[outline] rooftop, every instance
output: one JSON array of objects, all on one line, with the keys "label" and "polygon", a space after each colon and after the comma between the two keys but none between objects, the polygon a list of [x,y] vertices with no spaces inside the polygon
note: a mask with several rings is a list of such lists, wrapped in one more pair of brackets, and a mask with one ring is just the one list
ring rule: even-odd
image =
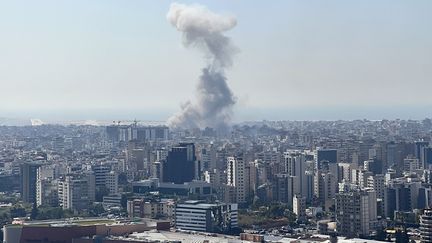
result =
[{"label": "rooftop", "polygon": [[128,224],[143,223],[140,221],[133,221],[126,219],[122,219],[102,218],[96,217],[98,218],[68,218],[64,219],[46,220],[29,221],[21,220],[15,220],[13,224],[7,225],[6,227],[29,226],[39,226],[56,227],[79,226],[102,225]]},{"label": "rooftop", "polygon": [[[234,236],[220,235],[208,233],[193,233],[181,232],[163,231],[159,231],[151,230],[153,231],[148,231],[140,233],[135,233],[128,236],[128,239],[132,239],[137,241],[148,242],[153,241],[168,242],[172,241],[185,243],[189,243],[202,242],[206,241],[209,243],[218,243],[216,242],[225,243],[231,242],[232,243],[237,243],[243,242],[239,238]],[[112,237],[118,239],[123,237]]]}]

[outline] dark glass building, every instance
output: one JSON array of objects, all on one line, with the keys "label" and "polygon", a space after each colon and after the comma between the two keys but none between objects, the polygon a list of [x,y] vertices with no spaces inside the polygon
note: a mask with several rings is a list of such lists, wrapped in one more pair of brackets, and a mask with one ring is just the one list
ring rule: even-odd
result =
[{"label": "dark glass building", "polygon": [[174,147],[169,151],[166,159],[163,163],[163,175],[162,182],[169,182],[177,184],[182,184],[186,182],[189,182],[195,179],[196,162],[195,147],[193,143],[180,143],[178,146]]},{"label": "dark glass building", "polygon": [[316,159],[318,169],[321,169],[322,165],[321,167],[323,161],[327,161],[330,163],[337,163],[337,150],[335,149],[321,149],[317,150],[317,161]]},{"label": "dark glass building", "polygon": [[432,165],[432,147],[426,147],[428,148],[424,148],[424,151],[425,161],[424,161],[426,168],[430,165]]},{"label": "dark glass building", "polygon": [[426,158],[425,152],[429,145],[429,142],[427,141],[419,141],[415,142],[415,149],[414,153],[416,158],[419,159],[420,164],[421,168],[427,167]]},{"label": "dark glass building", "polygon": [[367,170],[373,173],[374,175],[379,174],[383,174],[383,164],[381,160],[374,158],[375,159],[370,159],[366,162],[368,166],[367,165]]},{"label": "dark glass building", "polygon": [[37,174],[37,170],[40,166],[40,165],[36,163],[32,163],[28,162],[30,163],[23,163],[20,168],[21,184],[21,193],[23,202],[29,203],[33,203],[36,202],[36,192]]}]

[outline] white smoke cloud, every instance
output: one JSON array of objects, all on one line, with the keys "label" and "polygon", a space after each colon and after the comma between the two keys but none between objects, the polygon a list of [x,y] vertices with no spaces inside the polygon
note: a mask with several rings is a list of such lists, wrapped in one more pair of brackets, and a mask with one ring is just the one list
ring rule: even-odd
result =
[{"label": "white smoke cloud", "polygon": [[187,5],[176,3],[170,5],[170,9],[167,15],[167,18],[172,25],[182,32],[191,32],[197,30],[210,33],[221,32],[229,30],[233,28],[237,23],[236,18],[231,16],[222,16],[214,13],[210,11],[205,7],[200,5]]},{"label": "white smoke cloud", "polygon": [[168,121],[171,127],[194,128],[203,128],[207,127],[220,128],[225,128],[229,123],[232,111],[232,106],[237,102],[226,81],[224,70],[232,65],[232,56],[237,50],[232,44],[230,38],[226,37],[222,33],[231,29],[237,24],[236,18],[232,16],[224,16],[216,14],[210,11],[206,7],[199,5],[188,5],[173,3],[170,7],[167,17],[168,21],[179,31],[183,33],[183,44],[187,47],[195,47],[205,52],[208,60],[208,64],[202,71],[196,92],[197,103],[188,102],[182,106],[182,110],[177,114],[172,117]]}]

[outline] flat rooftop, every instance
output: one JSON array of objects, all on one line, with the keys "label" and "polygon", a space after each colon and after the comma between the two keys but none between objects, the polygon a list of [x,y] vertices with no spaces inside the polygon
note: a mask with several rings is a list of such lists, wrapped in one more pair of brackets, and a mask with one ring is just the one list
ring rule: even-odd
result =
[{"label": "flat rooftop", "polygon": [[19,226],[39,226],[56,227],[79,226],[102,225],[112,225],[133,224],[148,223],[151,221],[144,221],[138,220],[136,221],[128,219],[122,218],[103,218],[98,217],[94,218],[68,218],[64,219],[46,220],[26,221],[14,220],[15,223],[6,226],[8,227]]},{"label": "flat rooftop", "polygon": [[[239,243],[244,242],[239,239],[239,237],[224,235],[220,235],[208,233],[191,233],[168,231],[160,231],[153,230],[140,233],[136,233],[129,235],[127,239],[132,240],[139,242],[152,242],[156,241],[165,242],[174,242],[191,243],[202,242],[206,241],[210,243],[216,243],[220,242],[221,243]],[[126,238],[120,237],[110,237],[113,239],[124,239]]]}]

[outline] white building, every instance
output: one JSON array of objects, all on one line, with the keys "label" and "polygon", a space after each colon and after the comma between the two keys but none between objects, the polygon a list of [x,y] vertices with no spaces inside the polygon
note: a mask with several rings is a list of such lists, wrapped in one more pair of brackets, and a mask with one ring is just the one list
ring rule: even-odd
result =
[{"label": "white building", "polygon": [[48,206],[58,206],[58,181],[51,178],[42,178],[44,179],[39,179],[37,180],[36,191],[36,200],[37,206],[45,205]]},{"label": "white building", "polygon": [[386,190],[385,183],[385,176],[381,174],[376,174],[378,175],[369,176],[367,179],[367,186],[368,188],[372,188],[374,189],[376,193],[376,197],[380,199],[384,199],[385,195],[385,188]]},{"label": "white building", "polygon": [[290,196],[296,194],[305,197],[311,196],[310,195],[309,191],[311,191],[313,186],[312,183],[308,183],[306,172],[306,161],[305,154],[298,151],[288,151],[284,153],[284,169],[286,174],[292,178],[292,184],[290,188],[291,192],[289,192]]},{"label": "white building", "polygon": [[168,199],[169,200],[153,201],[147,201],[143,199],[135,199],[127,201],[127,211],[129,217],[150,218],[165,217],[172,218],[175,205],[174,200]]},{"label": "white building", "polygon": [[325,210],[329,210],[330,207],[334,205],[334,200],[336,193],[338,190],[338,178],[337,173],[335,173],[333,169],[338,169],[336,164],[330,164],[331,167],[335,167],[332,169],[324,168],[316,171],[314,178],[314,194],[318,199],[320,203],[325,209]]},{"label": "white building", "polygon": [[118,192],[118,174],[114,171],[112,171],[108,173],[106,177],[106,186],[109,191],[109,194],[117,194]]},{"label": "white building", "polygon": [[219,187],[222,183],[221,184],[221,179],[223,178],[221,175],[221,171],[218,169],[213,169],[204,172],[204,181],[211,184],[214,188],[215,188]]},{"label": "white building", "polygon": [[54,170],[52,167],[44,165],[37,169],[36,192],[36,200],[37,206],[45,205],[52,206],[57,206],[58,202],[57,187],[57,181],[53,178],[55,178],[54,174]]},{"label": "white building", "polygon": [[431,242],[432,240],[432,210],[428,209],[426,209],[423,214],[420,218],[420,231],[421,241],[422,243]]},{"label": "white building", "polygon": [[78,175],[67,175],[64,179],[59,180],[58,185],[58,190],[59,206],[65,209],[70,209],[77,210],[84,209],[88,208],[88,204],[95,200],[95,182],[94,175],[89,173],[90,174]]},{"label": "white building", "polygon": [[177,229],[196,231],[221,233],[229,231],[229,230],[238,226],[238,208],[237,204],[226,204],[222,203],[218,204],[211,204],[201,203],[198,201],[186,201],[185,203],[177,204],[175,210],[175,224]]},{"label": "white building", "polygon": [[241,157],[228,157],[227,160],[228,163],[227,168],[227,184],[228,186],[232,186],[235,188],[236,196],[236,202],[239,203],[245,203],[248,195],[247,194],[246,182],[248,181],[246,177],[248,176],[245,172],[245,163]]}]

